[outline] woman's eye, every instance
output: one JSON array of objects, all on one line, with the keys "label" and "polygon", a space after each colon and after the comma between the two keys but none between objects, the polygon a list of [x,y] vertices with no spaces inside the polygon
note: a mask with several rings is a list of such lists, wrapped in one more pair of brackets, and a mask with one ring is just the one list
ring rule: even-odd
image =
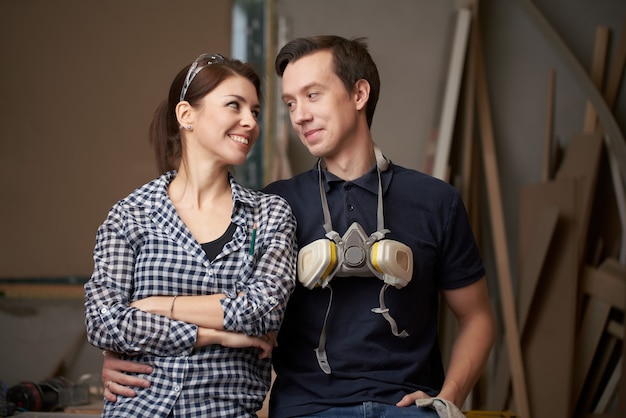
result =
[{"label": "woman's eye", "polygon": [[239,103],[235,101],[228,103],[227,106],[232,107],[235,109],[239,109],[240,107]]}]

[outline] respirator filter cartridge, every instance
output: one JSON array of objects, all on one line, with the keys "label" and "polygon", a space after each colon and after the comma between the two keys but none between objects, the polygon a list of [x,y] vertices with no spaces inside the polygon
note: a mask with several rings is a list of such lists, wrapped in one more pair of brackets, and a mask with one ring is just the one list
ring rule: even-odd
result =
[{"label": "respirator filter cartridge", "polygon": [[298,254],[297,269],[298,279],[306,288],[311,289],[320,285],[325,286],[324,280],[329,276],[337,265],[337,251],[335,242],[325,239],[319,239],[309,244],[300,250]]},{"label": "respirator filter cartridge", "polygon": [[397,241],[389,240],[382,240],[374,243],[370,252],[370,260],[371,264],[378,272],[382,273],[384,282],[393,286],[399,289],[405,286],[411,281],[413,270],[413,258],[412,251],[408,246]]}]

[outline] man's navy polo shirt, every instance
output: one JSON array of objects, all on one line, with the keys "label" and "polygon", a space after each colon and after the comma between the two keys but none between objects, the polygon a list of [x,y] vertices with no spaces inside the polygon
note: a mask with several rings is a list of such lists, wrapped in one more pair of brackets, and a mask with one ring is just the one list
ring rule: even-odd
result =
[{"label": "man's navy polo shirt", "polygon": [[[374,277],[335,277],[330,283],[332,290],[332,304],[328,315],[326,349],[332,373],[328,376],[320,369],[315,354],[331,294],[329,288],[308,290],[299,284],[290,299],[273,356],[273,362],[277,377],[272,392],[270,407],[272,417],[279,418],[313,413],[330,407],[372,401],[395,404],[406,394],[421,389],[433,396],[440,390],[444,377],[437,337],[438,307],[438,290],[464,287],[484,276],[484,269],[459,192],[449,184],[419,172],[391,164],[388,169],[381,173],[384,201],[384,227],[390,231],[384,238],[402,242],[412,249],[414,257],[413,279],[402,289],[388,288],[384,295],[386,306],[397,323],[399,331],[406,330],[410,336],[403,338],[393,336],[388,321],[371,310],[379,306],[379,294],[384,282]],[[322,177],[334,230],[342,235],[353,222],[358,222],[369,236],[377,227],[378,172],[374,165],[368,173],[353,181],[344,181],[323,169]],[[299,248],[325,236],[324,220],[320,197],[318,172],[317,167],[290,179],[270,184],[264,191],[282,196],[288,201],[297,220],[297,237]]]}]

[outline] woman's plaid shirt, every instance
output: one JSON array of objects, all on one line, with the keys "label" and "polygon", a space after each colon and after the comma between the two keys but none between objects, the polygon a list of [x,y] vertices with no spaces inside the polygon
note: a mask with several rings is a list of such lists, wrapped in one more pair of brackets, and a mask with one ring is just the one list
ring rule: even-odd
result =
[{"label": "woman's plaid shirt", "polygon": [[[270,383],[270,360],[259,360],[257,349],[230,349],[215,344],[194,350],[197,326],[128,307],[132,301],[155,295],[201,295],[223,293],[228,296],[222,300],[225,329],[252,335],[261,335],[279,329],[287,301],[295,285],[295,262],[297,251],[295,240],[296,223],[289,206],[282,198],[245,189],[230,177],[233,200],[232,221],[237,227],[232,239],[212,262],[179,217],[167,194],[167,187],[177,173],[169,172],[136,190],[113,206],[97,233],[94,255],[94,274],[85,286],[86,322],[89,342],[100,348],[122,353],[124,357],[153,366],[155,372],[145,377],[151,381],[150,389],[136,388],[138,395],[133,398],[118,397],[117,403],[105,403],[104,416],[141,417],[175,416],[186,417],[256,417],[255,413],[261,406]],[[257,225],[255,248],[250,249],[253,227]]]}]

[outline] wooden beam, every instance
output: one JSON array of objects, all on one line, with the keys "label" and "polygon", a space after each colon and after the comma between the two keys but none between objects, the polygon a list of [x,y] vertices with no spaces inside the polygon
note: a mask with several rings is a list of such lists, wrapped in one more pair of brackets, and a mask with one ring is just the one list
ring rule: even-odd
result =
[{"label": "wooden beam", "polygon": [[575,406],[578,402],[579,397],[582,391],[603,334],[611,311],[611,305],[605,301],[590,295],[580,326],[575,345],[574,369],[573,382],[573,405]]},{"label": "wooden beam", "polygon": [[626,293],[626,283],[624,279],[626,277],[626,273],[622,273],[617,275],[607,267],[603,267],[606,263],[598,269],[590,266],[585,266],[582,271],[581,284],[581,290],[585,293],[593,296],[608,303],[612,306],[623,311],[624,311],[626,303],[624,296]]},{"label": "wooden beam", "polygon": [[519,315],[519,324],[522,336],[525,327],[535,293],[552,240],[559,218],[559,207],[552,205],[547,205],[542,211],[535,228],[535,233],[530,246],[530,253],[523,258],[521,268],[520,281],[527,291],[520,292]]},{"label": "wooden beam", "polygon": [[501,303],[504,319],[506,347],[509,358],[509,365],[511,372],[513,393],[516,407],[522,417],[530,417],[530,410],[526,385],[526,380],[521,351],[518,324],[516,317],[516,305],[512,285],[508,245],[506,237],[498,170],[494,136],[491,118],[491,114],[483,52],[479,36],[477,52],[477,87],[477,103],[484,167],[488,193],[497,271]]},{"label": "wooden beam", "polygon": [[[579,208],[576,199],[580,181],[575,178],[565,178],[523,187],[521,197],[519,243],[521,278],[527,278],[525,271],[533,262],[538,266],[533,269],[540,275],[534,288],[532,283],[520,283],[519,302],[529,305],[524,327],[520,326],[521,343],[532,418],[570,417],[572,404],[571,390],[574,362],[578,289],[578,265],[577,261]],[[547,207],[557,207],[559,217],[554,233],[543,240],[551,238],[550,245],[535,241],[537,234],[535,224]],[[548,254],[533,255],[538,246],[547,246]],[[555,386],[562,389],[555,392]],[[539,257],[534,262],[531,257]],[[545,261],[539,266],[542,257]]]},{"label": "wooden beam", "polygon": [[608,412],[609,404],[613,399],[617,391],[621,375],[622,369],[623,358],[620,358],[610,374],[610,378],[606,384],[601,396],[597,403],[595,408],[594,413],[603,413]]},{"label": "wooden beam", "polygon": [[[542,211],[538,221],[533,227],[534,233],[532,237],[532,244],[520,245],[524,247],[531,247],[530,253],[521,260],[521,270],[519,286],[519,305],[518,312],[520,335],[522,340],[533,299],[556,228],[559,217],[559,207],[552,205],[547,205]],[[502,352],[496,359],[496,370],[495,385],[491,395],[495,407],[501,409],[506,407],[506,400],[509,396],[510,370],[508,366],[509,360],[506,352]],[[523,206],[537,203],[533,200],[524,198],[522,193],[522,205],[521,212],[534,213]],[[520,228],[526,228],[530,225],[520,225]]]},{"label": "wooden beam", "polygon": [[554,115],[554,102],[555,80],[555,73],[554,69],[550,69],[548,76],[547,91],[546,120],[546,125],[544,137],[544,154],[542,174],[542,180],[545,182],[552,178],[553,170],[552,158]]},{"label": "wooden beam", "polygon": [[596,189],[597,181],[603,147],[603,139],[601,133],[597,133],[589,135],[576,135],[571,139],[560,168],[555,175],[556,179],[573,178],[579,179],[579,187],[577,195],[577,203],[580,209],[576,222],[578,223],[578,247],[579,267],[583,264],[587,249],[587,237]]},{"label": "wooden beam", "polygon": [[548,41],[559,55],[571,71],[586,95],[588,99],[593,105],[603,127],[606,133],[605,140],[609,152],[614,155],[623,181],[626,185],[626,142],[620,128],[603,97],[598,90],[593,84],[585,70],[554,29],[537,8],[531,0],[517,0],[518,4],[524,9],[529,17],[538,27],[543,33]]},{"label": "wooden beam", "polygon": [[437,141],[437,148],[435,156],[433,171],[433,176],[440,179],[447,181],[449,180],[448,164],[458,100],[460,86],[463,72],[463,68],[471,19],[471,13],[469,9],[460,7],[457,11],[457,19],[452,52],[449,67],[439,130]]},{"label": "wooden beam", "polygon": [[464,79],[464,103],[463,108],[464,112],[463,123],[462,183],[461,188],[462,199],[469,208],[472,189],[475,187],[474,165],[473,163],[474,157],[474,135],[475,103],[476,61],[476,50],[477,38],[476,29],[477,19],[473,13],[469,36],[466,69]]},{"label": "wooden beam", "polygon": [[5,297],[18,298],[84,298],[84,286],[76,284],[0,284],[0,294]]},{"label": "wooden beam", "polygon": [[[603,87],[606,60],[610,34],[609,28],[605,26],[599,26],[596,30],[596,35],[595,39],[594,52],[590,73],[592,82],[599,91],[602,91]],[[597,116],[593,104],[588,101],[586,107],[585,119],[584,123],[583,132],[589,134],[595,133],[598,127],[597,122]]]},{"label": "wooden beam", "polygon": [[613,108],[623,78],[624,70],[626,63],[626,18],[625,18],[622,26],[620,40],[618,41],[617,50],[613,60],[613,64],[610,68],[604,92],[605,100],[609,108]]}]

